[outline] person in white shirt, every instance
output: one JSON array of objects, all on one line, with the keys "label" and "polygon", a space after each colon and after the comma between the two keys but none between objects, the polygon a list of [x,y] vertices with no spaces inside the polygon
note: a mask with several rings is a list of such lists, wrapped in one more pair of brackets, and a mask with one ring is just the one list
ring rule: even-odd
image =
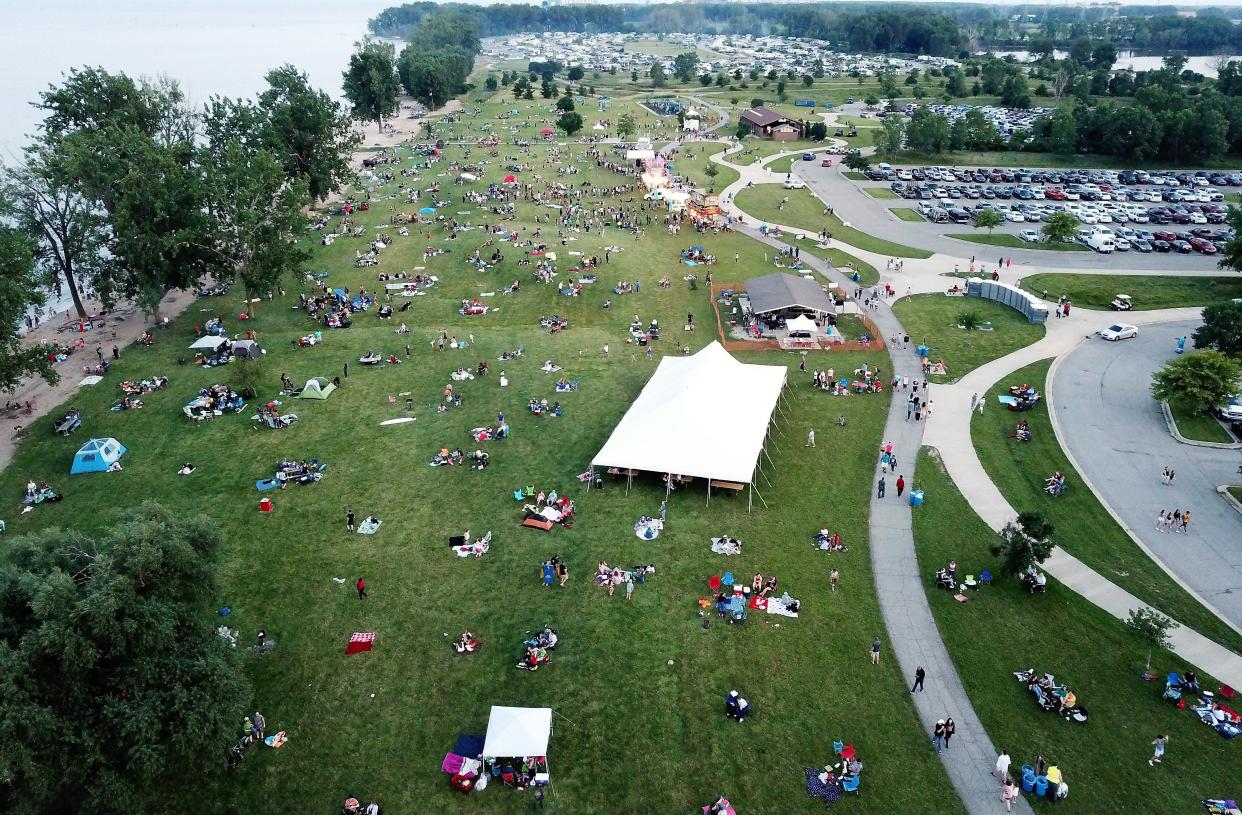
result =
[{"label": "person in white shirt", "polygon": [[1002,749],[996,761],[993,773],[999,782],[1003,784],[1007,775],[1011,761],[1010,757],[1004,749]]}]

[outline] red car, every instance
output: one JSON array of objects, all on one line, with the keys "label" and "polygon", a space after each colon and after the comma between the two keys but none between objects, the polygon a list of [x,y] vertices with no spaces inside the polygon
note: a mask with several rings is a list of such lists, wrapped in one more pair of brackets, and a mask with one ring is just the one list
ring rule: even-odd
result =
[{"label": "red car", "polygon": [[1157,231],[1153,233],[1153,239],[1165,241],[1171,243],[1178,239],[1176,235],[1169,231]]},{"label": "red car", "polygon": [[1188,240],[1192,248],[1201,253],[1207,255],[1213,255],[1217,253],[1217,248],[1210,242],[1202,238],[1194,237]]},{"label": "red car", "polygon": [[1052,188],[1045,191],[1045,198],[1052,200],[1065,200],[1066,196],[1065,192],[1059,188]]}]

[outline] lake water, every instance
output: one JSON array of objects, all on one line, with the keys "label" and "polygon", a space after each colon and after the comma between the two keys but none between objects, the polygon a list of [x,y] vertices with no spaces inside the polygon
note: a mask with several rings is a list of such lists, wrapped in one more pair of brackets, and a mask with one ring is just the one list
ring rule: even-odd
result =
[{"label": "lake water", "polygon": [[[1161,68],[1163,64],[1161,56],[1134,56],[1122,51],[1112,68],[1117,69],[1128,69],[1134,71],[1147,71]],[[1215,56],[1193,56],[1186,59],[1186,68],[1214,79],[1216,75],[1215,65],[1221,57]],[[1016,60],[1025,61],[1030,60],[1030,53],[1021,50],[995,52],[996,56],[1003,57],[1011,54]],[[1056,51],[1053,58],[1062,59],[1067,58],[1068,52]],[[1231,60],[1242,60],[1242,56],[1231,56]]]},{"label": "lake water", "polygon": [[205,3],[187,0],[43,0],[33,3],[6,3],[0,28],[0,53],[4,53],[6,68],[0,75],[0,158],[7,159],[19,152],[41,117],[28,103],[72,66],[93,65],[135,76],[165,74],[178,80],[191,100],[199,104],[212,95],[252,96],[264,88],[263,74],[287,62],[308,73],[313,84],[339,97],[342,74],[354,43],[365,33],[366,21],[391,3],[387,0],[214,0]]}]

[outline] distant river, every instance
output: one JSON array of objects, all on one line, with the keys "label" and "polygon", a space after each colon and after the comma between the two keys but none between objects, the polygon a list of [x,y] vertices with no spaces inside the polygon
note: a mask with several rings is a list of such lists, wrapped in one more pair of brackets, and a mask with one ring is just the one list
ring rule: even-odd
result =
[{"label": "distant river", "polygon": [[[1123,50],[1114,64],[1113,69],[1127,69],[1135,71],[1149,71],[1162,67],[1162,56],[1134,56]],[[1215,65],[1221,57],[1215,56],[1193,56],[1186,59],[1186,68],[1214,79],[1216,72]],[[999,57],[1010,55],[1020,61],[1028,61],[1031,53],[1021,50],[994,52]],[[1053,56],[1057,59],[1065,59],[1069,53],[1062,51],[1056,51]],[[1242,56],[1233,56],[1228,59],[1242,60]]]},{"label": "distant river", "polygon": [[0,158],[6,160],[20,151],[41,116],[27,104],[71,67],[93,65],[138,76],[166,74],[178,80],[193,102],[202,104],[210,95],[251,96],[262,89],[265,72],[287,62],[307,72],[312,83],[339,98],[342,73],[354,43],[365,33],[366,20],[393,2],[384,0],[41,0],[6,4],[0,29],[0,51],[5,57],[5,69],[0,72]]}]

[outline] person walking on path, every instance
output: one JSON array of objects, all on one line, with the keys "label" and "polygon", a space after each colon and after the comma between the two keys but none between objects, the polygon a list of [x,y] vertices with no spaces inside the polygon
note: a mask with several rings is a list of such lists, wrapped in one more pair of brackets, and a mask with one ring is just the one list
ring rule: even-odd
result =
[{"label": "person walking on path", "polygon": [[1001,799],[1005,806],[1007,813],[1012,811],[1013,801],[1019,796],[1018,788],[1012,778],[1007,777],[1002,781]]},{"label": "person walking on path", "polygon": [[889,465],[890,473],[896,472],[897,460],[897,456],[893,453],[889,458]]},{"label": "person walking on path", "polygon": [[972,395],[970,405],[970,410],[972,413],[975,409],[979,398],[979,396],[977,392]]},{"label": "person walking on path", "polygon": [[986,397],[980,397],[976,405],[976,410],[979,415],[983,415]]},{"label": "person walking on path", "polygon": [[1000,751],[993,770],[994,777],[1003,784],[1008,775],[1011,759],[1006,750],[1002,748]]},{"label": "person walking on path", "polygon": [[918,692],[922,692],[924,689],[925,671],[922,666],[917,666],[915,674],[915,680],[910,693]]},{"label": "person walking on path", "polygon": [[908,422],[911,417],[916,403],[916,399],[912,398],[907,401],[907,414],[906,421]]},{"label": "person walking on path", "polygon": [[897,495],[899,499],[901,497],[905,487],[904,473],[898,477],[896,484],[897,490]]},{"label": "person walking on path", "polygon": [[839,573],[835,567],[830,571],[829,580],[830,591],[835,592],[839,579]]},{"label": "person walking on path", "polygon": [[945,721],[941,719],[936,722],[933,729],[932,740],[938,754],[942,753],[942,747],[945,731]]},{"label": "person walking on path", "polygon": [[873,639],[871,646],[870,653],[871,665],[878,665],[880,662],[881,642],[878,636]]},{"label": "person walking on path", "polygon": [[359,600],[367,599],[368,595],[366,589],[366,583],[363,577],[359,577],[356,583],[356,588]]},{"label": "person walking on path", "polygon": [[1157,738],[1151,743],[1154,747],[1153,755],[1149,760],[1149,766],[1154,766],[1155,763],[1162,763],[1162,759],[1169,739],[1167,735],[1157,735]]},{"label": "person walking on path", "polygon": [[945,720],[944,729],[944,748],[948,750],[951,737],[955,734],[956,728],[953,718],[949,717]]},{"label": "person walking on path", "polygon": [[815,448],[815,432],[813,428],[808,431],[806,447]]},{"label": "person walking on path", "polygon": [[346,513],[346,519],[347,531],[351,532],[355,532],[355,521],[356,517],[354,512],[351,508],[347,508]]},{"label": "person walking on path", "polygon": [[881,475],[878,481],[877,488],[877,498],[885,498],[885,490],[886,484],[884,475]]},{"label": "person walking on path", "polygon": [[1191,517],[1190,511],[1189,510],[1182,513],[1181,524],[1179,531],[1188,535],[1188,527]]}]

